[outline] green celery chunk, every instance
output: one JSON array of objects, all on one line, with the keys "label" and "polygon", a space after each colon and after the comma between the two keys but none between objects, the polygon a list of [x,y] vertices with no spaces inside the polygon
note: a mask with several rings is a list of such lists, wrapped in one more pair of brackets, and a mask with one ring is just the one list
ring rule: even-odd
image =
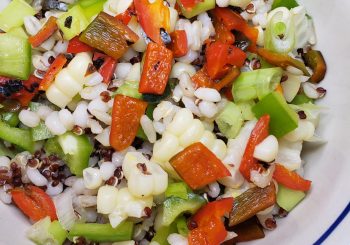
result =
[{"label": "green celery chunk", "polygon": [[0,141],[0,156],[7,156],[11,158],[15,157],[15,153],[13,152],[4,145],[3,142]]},{"label": "green celery chunk", "polygon": [[65,155],[65,159],[70,170],[74,174],[78,176],[82,176],[83,170],[88,167],[89,158],[93,150],[93,145],[89,140],[88,136],[84,135],[77,135],[71,132],[64,133],[66,134],[58,136],[58,142],[61,147],[63,152]]},{"label": "green celery chunk", "polygon": [[186,218],[184,216],[180,216],[180,217],[175,220],[177,221],[175,221],[178,232],[180,235],[187,236],[189,232],[189,230],[187,224]]},{"label": "green celery chunk", "polygon": [[215,121],[217,124],[221,133],[225,135],[228,138],[235,138],[239,132],[241,128],[243,123],[243,119],[240,107],[236,105],[236,104],[232,102],[228,102],[225,106],[221,113],[216,117]]},{"label": "green celery chunk", "polygon": [[15,28],[11,28],[7,33],[8,33],[14,36],[21,38],[27,39],[28,37],[28,36],[22,27],[13,27]]},{"label": "green celery chunk", "polygon": [[10,34],[6,33],[0,35],[0,75],[5,76],[16,78],[23,80],[27,80],[30,74],[31,70],[31,46],[27,40]]},{"label": "green celery chunk", "polygon": [[172,183],[168,185],[168,187],[165,192],[165,196],[168,197],[175,196],[173,197],[178,197],[184,199],[188,199],[188,195],[189,187],[183,182],[178,182],[176,183]]},{"label": "green celery chunk", "polygon": [[200,14],[207,11],[215,8],[215,0],[205,0],[201,2],[198,2],[192,9],[188,9],[184,8],[181,2],[181,0],[177,0],[178,5],[180,6],[182,15],[183,15],[188,19]]},{"label": "green celery chunk", "polygon": [[51,222],[50,226],[48,227],[48,231],[53,237],[57,242],[59,245],[63,244],[67,237],[68,232],[65,230],[64,230],[62,226],[59,222],[60,221],[54,220],[56,221]]},{"label": "green celery chunk", "polygon": [[12,112],[6,112],[1,115],[3,121],[7,123],[8,125],[12,127],[16,127],[18,124],[20,120],[19,121],[18,113]]},{"label": "green celery chunk", "polygon": [[[84,30],[86,29],[89,23],[89,22],[85,16],[84,11],[79,5],[75,5],[75,6],[68,10],[69,11],[63,14],[58,18],[57,23],[60,29],[63,33],[66,40],[69,40],[78,35]],[[67,18],[72,18],[70,28],[66,26],[65,25]]]},{"label": "green celery chunk", "polygon": [[45,123],[41,121],[37,127],[31,128],[33,140],[36,141],[38,141],[51,138],[55,136],[49,131],[49,130],[45,124]]},{"label": "green celery chunk", "polygon": [[279,185],[278,189],[277,198],[277,204],[285,210],[289,212],[307,195],[304,192],[290,189],[282,185]]},{"label": "green celery chunk", "polygon": [[168,226],[172,223],[173,223],[176,218],[183,213],[188,213],[193,214],[202,206],[206,203],[206,201],[202,196],[192,193],[188,193],[187,199],[184,199],[177,197],[172,196],[166,199],[163,203],[162,209],[161,210],[158,214],[156,218],[156,227],[159,227]]},{"label": "green celery chunk", "polygon": [[106,1],[107,0],[86,0],[84,1],[79,1],[79,5],[82,7],[85,17],[91,22],[95,16],[103,10],[103,7]]},{"label": "green celery chunk", "polygon": [[0,12],[0,29],[6,32],[8,32],[11,28],[15,27],[19,27],[23,25],[25,16],[33,16],[36,12],[30,5],[23,0],[13,0],[7,7]]},{"label": "green celery chunk", "polygon": [[291,104],[293,104],[298,105],[307,103],[312,102],[313,104],[314,100],[308,97],[304,94],[297,94],[291,102]]},{"label": "green celery chunk", "polygon": [[109,224],[85,223],[78,223],[74,224],[69,233],[68,236],[69,239],[73,239],[75,237],[83,237],[91,241],[98,242],[114,242],[131,240],[133,233],[133,222],[126,221],[114,228]]},{"label": "green celery chunk", "polygon": [[4,122],[0,120],[0,138],[13,144],[18,146],[27,151],[32,152],[34,151],[34,143],[30,130],[26,129],[22,129],[13,127],[11,127],[7,124]]},{"label": "green celery chunk", "polygon": [[258,118],[266,114],[270,114],[270,133],[274,135],[278,138],[283,136],[289,132],[295,129],[298,125],[298,116],[296,112],[291,108],[289,106],[282,95],[277,92],[272,92],[266,96],[254,106],[253,106],[252,110],[256,116]]},{"label": "green celery chunk", "polygon": [[255,103],[254,101],[244,101],[242,102],[237,103],[237,106],[241,109],[243,120],[247,121],[252,120],[256,117],[252,111],[252,107],[256,104]]},{"label": "green celery chunk", "polygon": [[295,0],[274,0],[272,5],[272,9],[274,9],[280,7],[285,7],[289,9],[299,6],[298,2]]},{"label": "green celery chunk", "polygon": [[177,227],[175,222],[174,222],[169,226],[164,226],[157,230],[153,238],[152,237],[152,242],[156,242],[161,245],[169,245],[167,239],[170,234],[178,232],[177,231]]},{"label": "green celery chunk", "polygon": [[142,99],[142,95],[138,90],[139,86],[139,82],[131,81],[127,81],[119,87],[115,93],[116,94],[120,94],[131,97],[138,99]]},{"label": "green celery chunk", "polygon": [[257,69],[257,70],[246,72],[242,72],[235,82],[232,88],[232,92],[235,102],[247,101],[252,100],[257,98],[261,99],[276,88],[281,79],[283,71],[280,67],[275,67],[273,68]]}]

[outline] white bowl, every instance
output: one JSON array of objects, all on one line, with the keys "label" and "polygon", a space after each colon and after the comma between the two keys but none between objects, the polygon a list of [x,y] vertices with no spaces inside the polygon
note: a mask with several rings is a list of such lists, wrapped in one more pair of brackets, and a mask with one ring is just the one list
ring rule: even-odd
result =
[{"label": "white bowl", "polygon": [[[249,243],[256,245],[269,245],[273,244],[294,245],[304,245],[313,244],[323,236],[330,235],[323,244],[334,244],[341,245],[350,244],[350,216],[342,223],[343,227],[340,231],[338,225],[333,232],[330,228],[349,203],[350,199],[350,160],[349,154],[350,140],[350,35],[349,29],[350,19],[350,1],[344,0],[317,0],[307,1],[303,0],[304,4],[314,20],[318,39],[317,48],[322,51],[328,65],[328,72],[326,78],[321,84],[328,92],[326,97],[319,102],[330,109],[321,117],[321,124],[318,130],[319,135],[328,140],[328,144],[315,148],[307,148],[303,155],[307,161],[306,170],[306,177],[313,181],[312,188],[306,199],[285,218],[279,221],[277,229],[273,232],[269,232],[265,238]],[[6,206],[0,202],[0,245],[26,245],[33,244],[24,236],[30,222],[13,206]]]}]

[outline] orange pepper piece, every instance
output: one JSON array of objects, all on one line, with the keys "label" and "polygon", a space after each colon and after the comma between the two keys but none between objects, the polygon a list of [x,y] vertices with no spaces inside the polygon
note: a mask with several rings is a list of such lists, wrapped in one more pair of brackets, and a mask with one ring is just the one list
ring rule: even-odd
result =
[{"label": "orange pepper piece", "polygon": [[51,64],[49,68],[45,74],[41,83],[40,82],[39,90],[41,90],[46,91],[54,81],[55,77],[62,69],[66,63],[67,61],[65,55],[61,54],[59,56],[58,55],[52,64]]},{"label": "orange pepper piece", "polygon": [[193,84],[194,82],[195,88],[196,89],[202,87],[206,87],[211,88],[214,84],[214,80],[211,79],[207,73],[205,67],[202,68],[196,72],[196,74],[191,77]]},{"label": "orange pepper piece", "polygon": [[311,185],[311,181],[303,179],[302,177],[295,172],[291,171],[290,171],[282,165],[280,164],[276,164],[275,167],[275,171],[273,177],[277,182],[287,187],[288,188],[301,191],[307,191],[310,189]]},{"label": "orange pepper piece", "polygon": [[115,96],[114,101],[112,112],[112,120],[110,136],[110,143],[113,148],[118,151],[122,151],[131,145],[136,136],[140,123],[141,116],[145,114],[145,111],[147,107],[147,103],[141,100],[119,94]]},{"label": "orange pepper piece", "polygon": [[169,48],[173,51],[173,54],[175,58],[181,57],[187,54],[188,51],[187,38],[186,32],[183,30],[176,30],[170,34],[172,40]]},{"label": "orange pepper piece", "polygon": [[40,29],[38,33],[33,36],[29,37],[28,41],[32,44],[33,47],[37,47],[39,46],[51,36],[58,28],[57,23],[56,25],[57,18],[53,16],[51,16],[42,28],[43,29]]}]

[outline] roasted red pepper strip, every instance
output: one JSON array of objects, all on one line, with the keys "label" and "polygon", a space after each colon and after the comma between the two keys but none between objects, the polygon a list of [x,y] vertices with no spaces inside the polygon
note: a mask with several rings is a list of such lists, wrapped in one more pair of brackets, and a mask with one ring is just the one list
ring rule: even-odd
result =
[{"label": "roasted red pepper strip", "polygon": [[240,75],[240,69],[239,69],[236,67],[232,67],[230,71],[228,73],[223,79],[218,82],[214,84],[213,88],[214,88],[219,91],[225,87],[232,85],[233,81]]},{"label": "roasted red pepper strip", "polygon": [[25,81],[23,81],[23,85],[28,89],[23,89],[11,96],[11,98],[18,100],[22,106],[28,106],[29,104],[33,98],[38,92],[38,88],[40,85],[41,84],[41,80],[33,75],[30,75],[29,79]]},{"label": "roasted red pepper strip", "polygon": [[215,17],[216,18],[226,26],[228,30],[236,30],[242,32],[251,42],[250,48],[254,51],[256,48],[256,44],[258,36],[258,30],[255,28],[248,25],[248,24],[239,14],[228,8],[222,8],[216,7],[212,12]]},{"label": "roasted red pepper strip", "polygon": [[229,171],[219,159],[205,146],[199,142],[191,145],[187,147],[183,150],[170,159],[171,164],[183,180],[193,189],[198,189],[221,178],[231,175]]},{"label": "roasted red pepper strip", "polygon": [[112,112],[112,120],[110,136],[110,143],[113,148],[118,151],[122,151],[131,145],[136,136],[140,124],[140,120],[141,116],[145,114],[145,111],[147,107],[147,103],[141,100],[119,94],[115,96],[114,101]]},{"label": "roasted red pepper strip", "polygon": [[67,53],[71,53],[74,54],[84,52],[89,52],[94,50],[95,49],[86,44],[80,41],[78,36],[77,36],[70,40],[67,49]]},{"label": "roasted red pepper strip", "polygon": [[219,21],[218,18],[213,17],[213,22],[215,30],[215,34],[214,39],[223,43],[229,44],[233,44],[235,41],[235,37],[231,31],[222,23],[224,22]]},{"label": "roasted red pepper strip", "polygon": [[256,124],[254,129],[252,131],[249,139],[243,156],[241,162],[240,167],[239,169],[241,173],[246,179],[246,180],[250,181],[250,175],[252,170],[260,171],[262,168],[259,164],[257,160],[253,157],[254,153],[255,147],[265,139],[269,134],[269,127],[270,117],[269,115],[265,115],[261,117],[260,118]]},{"label": "roasted red pepper strip", "polygon": [[222,243],[225,239],[227,235],[227,232],[221,218],[223,216],[231,211],[233,204],[233,198],[224,198],[219,200],[208,203],[207,205],[203,207],[193,216],[191,220],[197,224],[198,228],[193,229],[190,233],[188,239],[190,245],[218,245]]},{"label": "roasted red pepper strip", "polygon": [[291,171],[290,171],[282,165],[280,164],[275,164],[275,170],[273,176],[274,179],[279,183],[287,187],[288,188],[301,191],[307,191],[310,189],[311,185],[311,181],[303,179],[302,177],[295,172]]},{"label": "roasted red pepper strip", "polygon": [[51,36],[58,28],[57,23],[56,25],[57,18],[53,16],[51,16],[41,29],[40,29],[38,33],[33,36],[29,37],[28,40],[32,45],[33,47],[37,47],[39,46]]},{"label": "roasted red pepper strip", "polygon": [[33,221],[35,222],[48,216],[51,218],[51,221],[57,220],[56,210],[53,202],[50,196],[46,194],[43,190],[35,186],[30,185],[23,188],[15,188],[11,191],[12,199],[19,209]]},{"label": "roasted red pepper strip", "polygon": [[173,55],[171,51],[162,45],[152,42],[148,44],[145,55],[144,63],[142,71],[141,78],[139,86],[139,93],[146,93],[157,94],[159,95],[163,94],[166,87],[171,70]]},{"label": "roasted red pepper strip", "polygon": [[177,58],[181,57],[187,54],[188,51],[187,38],[186,32],[183,30],[176,30],[170,34],[171,38],[170,50],[172,50],[174,57]]},{"label": "roasted red pepper strip", "polygon": [[123,13],[119,14],[116,16],[114,17],[121,21],[126,25],[128,24],[134,15],[136,15],[134,4],[132,3],[127,10]]},{"label": "roasted red pepper strip", "polygon": [[209,44],[206,50],[205,57],[207,62],[205,66],[208,74],[211,79],[219,79],[226,75],[231,66],[235,66],[239,67],[243,66],[246,59],[246,54],[240,49],[232,45],[227,44],[217,41],[216,41]]},{"label": "roasted red pepper strip", "polygon": [[213,84],[214,86],[214,81],[210,78],[204,66],[203,68],[197,71],[196,74],[191,77],[193,84],[194,82],[195,88],[196,89],[202,87],[212,88]]},{"label": "roasted red pepper strip", "polygon": [[161,28],[162,28],[169,33],[170,27],[170,12],[168,7],[163,5],[163,0],[155,0],[152,4],[147,0],[134,0],[135,9],[137,14],[138,19],[141,26],[147,35],[152,41],[162,45],[162,41],[160,33]]},{"label": "roasted red pepper strip", "polygon": [[115,70],[117,65],[117,60],[116,60],[111,57],[101,53],[96,52],[93,57],[93,60],[101,59],[103,60],[103,64],[101,66],[98,70],[98,71],[101,75],[103,78],[103,82],[107,84],[109,84],[110,83]]},{"label": "roasted red pepper strip", "polygon": [[54,81],[55,77],[62,69],[66,63],[67,61],[65,55],[61,54],[59,55],[58,55],[45,74],[41,83],[40,82],[39,90],[46,91]]}]

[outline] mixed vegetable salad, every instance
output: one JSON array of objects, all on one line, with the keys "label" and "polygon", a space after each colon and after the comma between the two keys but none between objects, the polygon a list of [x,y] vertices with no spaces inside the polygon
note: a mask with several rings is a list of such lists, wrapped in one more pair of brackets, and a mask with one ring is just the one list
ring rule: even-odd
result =
[{"label": "mixed vegetable salad", "polygon": [[325,95],[326,90],[318,85],[326,74],[326,64],[321,52],[313,48],[316,42],[312,17],[294,0],[51,0],[0,0],[0,200],[6,204],[13,204],[27,216],[32,224],[27,237],[37,244],[192,245],[232,244],[264,237],[264,230],[273,230],[277,227],[276,219],[284,217],[304,198],[312,186],[311,181],[304,178],[301,154],[303,142],[322,142],[315,132],[321,110],[314,102]]}]

